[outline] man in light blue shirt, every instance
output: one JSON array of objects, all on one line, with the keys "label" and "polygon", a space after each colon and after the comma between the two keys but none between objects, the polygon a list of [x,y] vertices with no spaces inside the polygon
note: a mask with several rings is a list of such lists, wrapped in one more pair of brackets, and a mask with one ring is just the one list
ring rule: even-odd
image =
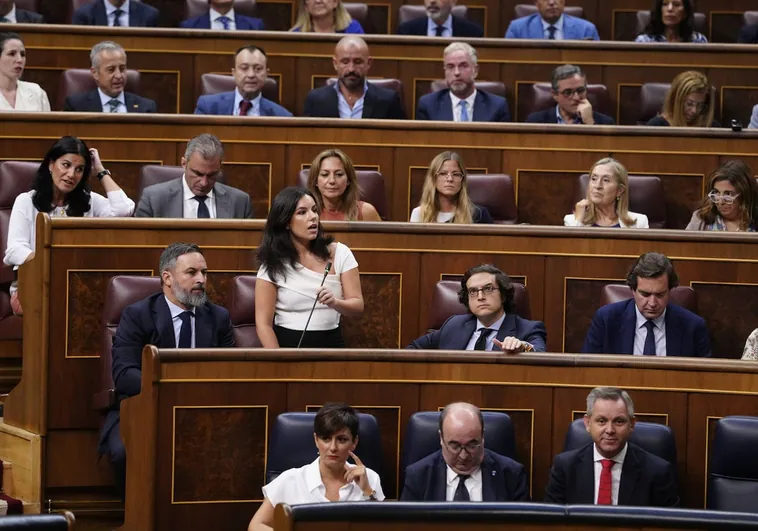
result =
[{"label": "man in light blue shirt", "polygon": [[505,38],[560,40],[600,40],[596,27],[591,22],[564,13],[565,5],[565,0],[534,0],[538,13],[513,20],[508,27]]}]

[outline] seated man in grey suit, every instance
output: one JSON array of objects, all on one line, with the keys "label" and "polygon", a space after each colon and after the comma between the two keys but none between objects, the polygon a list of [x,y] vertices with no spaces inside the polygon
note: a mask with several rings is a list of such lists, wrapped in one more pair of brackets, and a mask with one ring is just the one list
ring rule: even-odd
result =
[{"label": "seated man in grey suit", "polygon": [[44,23],[43,17],[41,14],[16,7],[14,0],[0,0],[0,23]]},{"label": "seated man in grey suit", "polygon": [[194,114],[246,116],[272,116],[291,117],[292,113],[283,107],[263,97],[262,92],[268,76],[267,57],[265,52],[262,48],[252,45],[247,45],[238,49],[234,57],[234,65],[232,72],[236,86],[236,90],[224,93],[201,95],[197,102]]},{"label": "seated man in grey suit", "polygon": [[143,190],[135,215],[137,217],[178,218],[229,218],[244,219],[251,218],[253,213],[249,194],[216,181],[222,175],[223,147],[218,138],[206,133],[192,139],[188,143],[181,164],[185,171],[182,177],[170,181],[149,186]]}]

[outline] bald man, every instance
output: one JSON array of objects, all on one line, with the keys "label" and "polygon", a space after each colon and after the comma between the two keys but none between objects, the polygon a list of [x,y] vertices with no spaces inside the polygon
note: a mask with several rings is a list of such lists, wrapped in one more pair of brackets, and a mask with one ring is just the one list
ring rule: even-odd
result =
[{"label": "bald man", "polygon": [[512,501],[528,501],[529,497],[524,467],[512,459],[502,456],[484,448],[484,431],[482,414],[476,406],[463,402],[448,404],[440,414],[440,450],[407,467],[401,501],[505,502]]},{"label": "bald man", "polygon": [[361,37],[351,35],[343,38],[338,42],[333,59],[333,65],[337,75],[337,83],[312,90],[306,96],[304,115],[312,117],[367,119],[405,119],[406,117],[399,94],[395,91],[379,87],[367,81],[367,76],[372,63],[368,46]]}]

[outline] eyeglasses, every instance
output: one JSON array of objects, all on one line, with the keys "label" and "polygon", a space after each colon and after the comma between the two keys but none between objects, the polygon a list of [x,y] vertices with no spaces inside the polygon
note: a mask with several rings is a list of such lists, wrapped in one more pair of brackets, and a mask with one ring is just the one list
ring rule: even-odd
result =
[{"label": "eyeglasses", "polygon": [[446,179],[451,176],[454,180],[462,179],[464,175],[460,172],[439,172],[435,175],[438,177],[443,177],[441,178]]},{"label": "eyeglasses", "polygon": [[482,441],[472,441],[464,445],[462,445],[454,440],[450,442],[446,442],[444,443],[448,450],[455,454],[459,454],[464,448],[469,455],[477,451],[482,445]]},{"label": "eyeglasses", "polygon": [[565,89],[561,91],[555,91],[567,98],[572,97],[575,93],[580,96],[584,96],[587,92],[587,87],[583,86],[575,89]]},{"label": "eyeglasses", "polygon": [[718,192],[713,191],[708,194],[708,198],[714,203],[718,203],[720,202],[725,205],[729,205],[733,204],[740,194],[735,194],[728,192],[723,194]]},{"label": "eyeglasses", "polygon": [[488,296],[492,294],[497,291],[496,286],[488,285],[481,288],[469,288],[467,291],[469,298],[477,298],[480,291],[483,295]]},{"label": "eyeglasses", "polygon": [[685,107],[688,108],[694,108],[699,112],[701,112],[706,108],[707,104],[706,102],[697,102],[692,100],[686,99],[685,102]]}]

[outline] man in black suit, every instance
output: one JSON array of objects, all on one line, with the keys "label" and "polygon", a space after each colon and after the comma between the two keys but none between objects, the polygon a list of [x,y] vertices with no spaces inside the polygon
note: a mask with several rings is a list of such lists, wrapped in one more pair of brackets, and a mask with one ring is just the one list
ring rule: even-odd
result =
[{"label": "man in black suit", "polygon": [[22,9],[16,7],[14,0],[0,0],[0,23],[45,23],[42,15],[35,12]]},{"label": "man in black suit", "polygon": [[92,48],[90,56],[91,62],[91,72],[95,81],[97,88],[88,92],[72,95],[66,98],[63,111],[88,112],[128,113],[142,113],[157,112],[157,107],[155,101],[125,91],[127,80],[126,53],[122,47],[115,42],[104,41],[97,44]]},{"label": "man in black suit", "polygon": [[[123,309],[112,347],[112,374],[118,401],[139,394],[141,390],[141,364],[143,347],[148,344],[163,348],[216,348],[235,347],[229,311],[208,301],[206,293],[207,265],[201,250],[196,244],[175,243],[168,246],[162,253],[159,263],[162,291]],[[120,414],[118,408],[109,411],[100,434],[99,453],[109,453],[114,469],[116,484],[124,494],[125,490],[126,458],[124,446],[120,436]]]},{"label": "man in black suit", "polygon": [[564,65],[556,68],[553,72],[551,81],[553,97],[557,105],[548,109],[531,113],[526,119],[527,123],[577,124],[594,125],[614,125],[615,121],[611,117],[593,110],[591,102],[587,98],[587,82],[585,74],[578,66],[570,65]]},{"label": "man in black suit", "polygon": [[440,450],[407,467],[401,501],[480,501],[491,502],[524,501],[529,498],[525,472],[522,465],[507,457],[499,455],[484,448],[484,432],[482,415],[478,407],[468,403],[460,402],[450,404],[444,408],[440,416]]},{"label": "man in black suit", "polygon": [[72,24],[77,25],[93,25],[117,27],[158,27],[159,12],[156,8],[145,3],[133,0],[96,0],[90,4],[85,5],[76,10],[73,15]]},{"label": "man in black suit", "polygon": [[398,26],[398,35],[411,35],[439,37],[472,37],[477,38],[484,37],[483,29],[476,24],[463,18],[452,16],[452,9],[456,4],[458,0],[424,0],[427,13],[427,17],[421,17],[404,22]]},{"label": "man in black suit", "polygon": [[600,387],[592,390],[587,398],[587,412],[584,418],[585,427],[594,441],[581,448],[562,453],[555,458],[546,492],[545,502],[560,504],[585,504],[670,507],[680,503],[672,464],[628,442],[635,425],[633,401],[625,391],[612,387]]},{"label": "man in black suit", "polygon": [[396,119],[405,119],[406,117],[399,94],[395,91],[375,86],[367,81],[366,77],[372,62],[366,42],[360,36],[350,35],[341,39],[336,46],[332,64],[338,76],[337,83],[316,89],[310,91],[306,98],[304,112],[304,116],[332,118]]}]

